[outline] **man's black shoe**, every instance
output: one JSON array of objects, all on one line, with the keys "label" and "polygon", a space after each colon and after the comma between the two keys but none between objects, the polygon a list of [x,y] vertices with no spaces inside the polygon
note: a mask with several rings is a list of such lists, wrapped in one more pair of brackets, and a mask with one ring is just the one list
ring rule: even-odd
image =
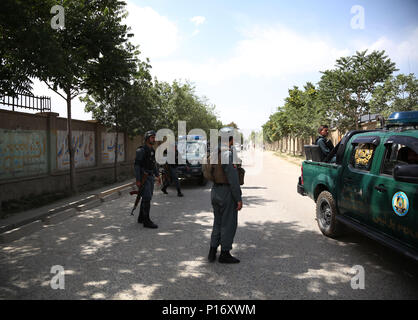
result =
[{"label": "man's black shoe", "polygon": [[229,252],[230,251],[221,251],[221,253],[218,260],[221,263],[229,263],[227,264],[239,263],[240,261],[240,260],[232,256]]},{"label": "man's black shoe", "polygon": [[178,192],[177,196],[179,197],[183,197],[184,195],[180,192]]},{"label": "man's black shoe", "polygon": [[164,194],[168,194],[168,191],[167,193],[166,188],[162,188],[161,190]]},{"label": "man's black shoe", "polygon": [[216,259],[217,248],[213,247],[210,247],[210,250],[208,256],[208,261],[210,262],[214,262]]},{"label": "man's black shoe", "polygon": [[159,227],[150,220],[147,221],[144,221],[143,226],[144,224],[144,228],[148,228],[155,229]]}]

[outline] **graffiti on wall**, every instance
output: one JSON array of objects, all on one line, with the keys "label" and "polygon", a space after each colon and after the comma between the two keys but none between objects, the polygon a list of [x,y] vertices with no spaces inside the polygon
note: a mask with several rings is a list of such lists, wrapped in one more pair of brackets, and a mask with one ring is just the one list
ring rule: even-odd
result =
[{"label": "graffiti on wall", "polygon": [[[102,163],[114,163],[115,157],[116,137],[116,133],[102,133]],[[118,162],[122,162],[125,161],[125,156],[124,133],[118,133],[118,142],[117,146],[118,154]]]},{"label": "graffiti on wall", "polygon": [[41,174],[47,173],[48,169],[46,146],[46,131],[28,130],[12,130],[0,129],[0,179],[6,179]]},{"label": "graffiti on wall", "polygon": [[[75,151],[74,159],[76,168],[83,167],[88,167],[95,166],[95,136],[94,132],[86,131],[72,131],[72,143],[74,147]],[[61,170],[69,168],[70,160],[68,145],[68,136],[67,131],[57,131],[57,169]]]}]

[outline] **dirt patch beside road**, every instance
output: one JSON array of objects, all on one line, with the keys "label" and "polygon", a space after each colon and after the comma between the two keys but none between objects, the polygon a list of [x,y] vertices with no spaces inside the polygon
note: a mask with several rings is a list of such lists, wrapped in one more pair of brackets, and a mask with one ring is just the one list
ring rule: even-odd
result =
[{"label": "dirt patch beside road", "polygon": [[303,156],[295,156],[285,153],[278,152],[274,152],[274,155],[281,158],[282,159],[292,163],[300,166],[305,159],[305,157]]}]

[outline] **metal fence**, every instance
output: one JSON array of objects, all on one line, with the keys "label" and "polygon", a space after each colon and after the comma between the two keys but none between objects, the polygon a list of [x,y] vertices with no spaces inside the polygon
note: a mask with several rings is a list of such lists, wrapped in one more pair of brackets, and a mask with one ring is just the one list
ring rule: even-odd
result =
[{"label": "metal fence", "polygon": [[40,112],[51,112],[51,98],[42,96],[43,97],[32,96],[20,94],[16,97],[0,96],[0,107],[4,106],[11,107],[14,112],[15,108],[19,108],[32,110]]}]

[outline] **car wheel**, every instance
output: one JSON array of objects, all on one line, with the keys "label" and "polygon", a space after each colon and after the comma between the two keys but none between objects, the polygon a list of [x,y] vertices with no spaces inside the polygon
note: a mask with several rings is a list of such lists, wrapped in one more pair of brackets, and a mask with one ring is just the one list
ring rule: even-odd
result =
[{"label": "car wheel", "polygon": [[318,197],[316,203],[316,213],[317,221],[319,228],[324,235],[331,238],[338,237],[342,232],[342,226],[340,222],[338,222],[336,218],[337,212],[335,201],[331,193],[327,191],[322,191]]}]

